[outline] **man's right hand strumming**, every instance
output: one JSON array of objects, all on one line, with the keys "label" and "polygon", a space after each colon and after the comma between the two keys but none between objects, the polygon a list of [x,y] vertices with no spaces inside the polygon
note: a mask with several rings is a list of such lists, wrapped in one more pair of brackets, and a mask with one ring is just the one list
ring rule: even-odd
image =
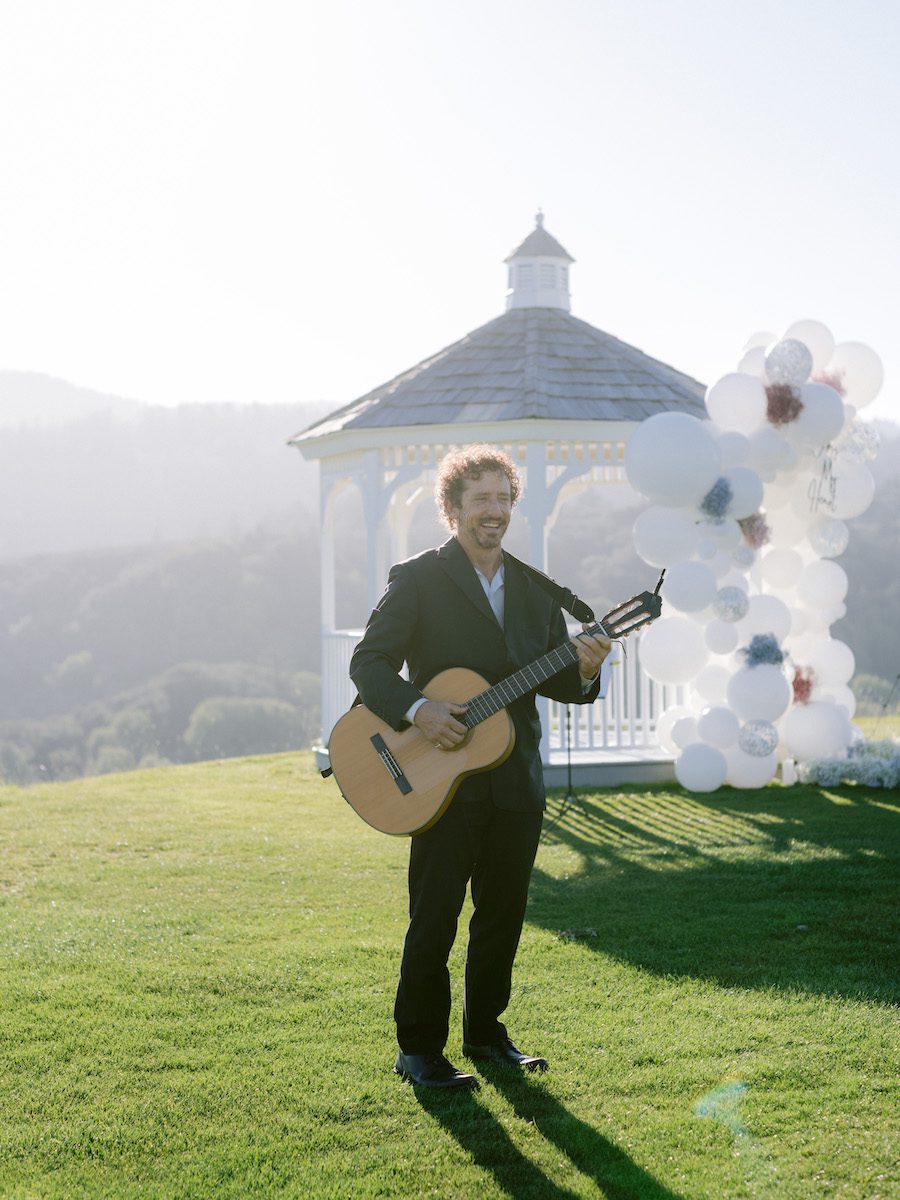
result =
[{"label": "man's right hand strumming", "polygon": [[437,748],[451,750],[461,743],[469,730],[457,718],[464,715],[467,710],[466,705],[443,701],[428,700],[417,709],[414,716],[414,723],[428,740]]}]

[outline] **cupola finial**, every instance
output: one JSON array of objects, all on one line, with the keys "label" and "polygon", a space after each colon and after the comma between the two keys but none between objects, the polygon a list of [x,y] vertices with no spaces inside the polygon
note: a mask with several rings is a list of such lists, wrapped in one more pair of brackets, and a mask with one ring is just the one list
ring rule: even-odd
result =
[{"label": "cupola finial", "polygon": [[539,207],[535,217],[536,227],[541,228],[543,227],[544,219],[544,214],[542,208]]}]

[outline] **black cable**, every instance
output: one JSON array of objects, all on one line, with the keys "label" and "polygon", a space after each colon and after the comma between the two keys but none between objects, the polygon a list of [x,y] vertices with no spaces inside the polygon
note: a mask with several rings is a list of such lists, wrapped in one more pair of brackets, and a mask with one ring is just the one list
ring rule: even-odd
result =
[{"label": "black cable", "polygon": [[900,682],[900,673],[898,673],[890,692],[887,698],[882,705],[882,710],[877,719],[872,731],[872,736],[873,740],[876,732],[887,711],[888,706],[893,698],[894,695]]}]

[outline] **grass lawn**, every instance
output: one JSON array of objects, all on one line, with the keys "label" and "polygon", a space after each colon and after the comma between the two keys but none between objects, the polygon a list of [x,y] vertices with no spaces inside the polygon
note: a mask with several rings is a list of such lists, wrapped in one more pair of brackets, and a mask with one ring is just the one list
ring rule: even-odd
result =
[{"label": "grass lawn", "polygon": [[[375,834],[346,808],[333,783],[320,781],[307,754],[185,766],[0,792],[0,1192],[5,1197],[476,1197],[641,1200],[897,1196],[897,793],[804,787],[694,796],[666,787],[586,794],[564,811],[554,798],[536,868],[508,1023],[519,1045],[549,1057],[552,1071],[540,1078],[485,1070],[478,1093],[454,1096],[420,1092],[393,1076],[392,1001],[404,927],[406,842]],[[461,978],[463,947],[453,957],[454,978]],[[447,1049],[462,1066],[457,1034]]]}]

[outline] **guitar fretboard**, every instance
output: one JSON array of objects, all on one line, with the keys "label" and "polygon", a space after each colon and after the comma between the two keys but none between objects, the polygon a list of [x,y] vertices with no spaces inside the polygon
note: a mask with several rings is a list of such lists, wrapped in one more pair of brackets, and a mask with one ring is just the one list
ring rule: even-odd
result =
[{"label": "guitar fretboard", "polygon": [[[577,650],[570,640],[468,701],[468,707],[462,721],[469,728],[473,728],[513,702],[537,688],[562,670],[578,661]],[[590,634],[610,635],[600,622],[588,627],[585,632]]]},{"label": "guitar fretboard", "polygon": [[[578,661],[577,651],[573,641],[568,641],[468,701],[466,713],[461,719],[468,728],[473,728],[521,697],[535,690],[560,671]],[[661,601],[657,593],[644,592],[607,613],[601,620],[590,625],[583,631],[587,634],[615,638],[625,636],[659,616]]]}]

